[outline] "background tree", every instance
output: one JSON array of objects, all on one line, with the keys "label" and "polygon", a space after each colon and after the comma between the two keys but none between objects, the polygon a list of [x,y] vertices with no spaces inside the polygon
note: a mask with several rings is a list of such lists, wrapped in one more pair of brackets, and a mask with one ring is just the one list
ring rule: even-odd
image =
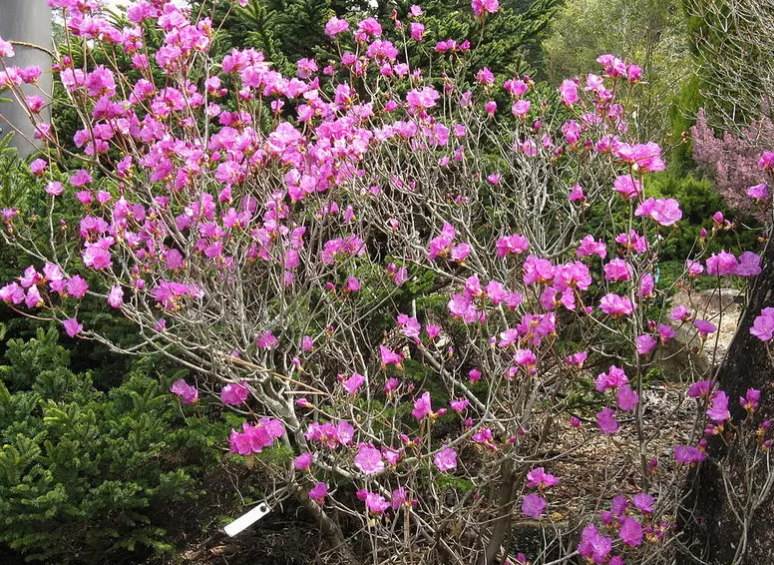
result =
[{"label": "background tree", "polygon": [[567,0],[551,23],[549,36],[543,43],[545,54],[545,71],[551,81],[555,83],[564,77],[578,75],[593,67],[594,60],[602,54],[611,52],[637,62],[642,66],[648,84],[637,90],[635,127],[641,140],[655,139],[660,141],[667,138],[669,121],[668,116],[669,108],[690,75],[685,72],[690,62],[685,19],[679,0]]}]

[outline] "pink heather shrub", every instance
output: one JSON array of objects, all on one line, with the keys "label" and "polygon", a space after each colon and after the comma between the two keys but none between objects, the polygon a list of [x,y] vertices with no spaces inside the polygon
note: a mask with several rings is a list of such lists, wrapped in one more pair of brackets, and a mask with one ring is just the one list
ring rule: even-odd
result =
[{"label": "pink heather shrub", "polygon": [[[681,489],[689,468],[709,458],[707,438],[719,434],[737,410],[751,418],[760,404],[760,390],[733,400],[695,370],[685,377],[690,387],[678,401],[695,440],[671,447],[674,463],[658,464],[665,447],[650,442],[641,418],[653,400],[644,377],[681,329],[695,327],[705,348],[716,327],[690,295],[685,304],[668,304],[669,292],[655,281],[660,248],[682,228],[679,202],[647,197],[651,175],[666,167],[659,145],[639,142],[630,132],[630,109],[619,95],[645,79],[639,66],[609,54],[583,77],[569,77],[549,96],[527,76],[496,76],[486,68],[471,68],[472,82],[462,79],[476,52],[475,37],[441,37],[424,46],[433,21],[413,5],[402,22],[395,18],[330,19],[324,28],[336,60],[298,60],[292,76],[281,76],[258,50],[237,48],[217,59],[211,44],[220,23],[166,0],[132,2],[124,29],[85,1],[51,0],[67,22],[63,34],[109,52],[124,51],[132,61],[132,72],[56,54],[54,72],[81,119],[72,140],[83,168],[67,169],[56,124],[45,122],[41,100],[30,99],[31,118],[45,147],[30,165],[39,192],[55,214],[77,212],[78,221],[50,227],[13,207],[0,210],[2,244],[35,251],[28,268],[0,285],[0,301],[20,314],[50,318],[71,337],[91,339],[122,350],[79,315],[81,305],[99,303],[136,324],[143,353],[160,351],[201,374],[198,388],[177,380],[169,390],[186,406],[218,396],[246,421],[225,439],[237,461],[262,462],[277,505],[293,497],[348,562],[388,562],[399,554],[417,564],[442,559],[457,563],[500,562],[514,515],[539,521],[554,549],[579,539],[574,557],[611,565],[672,562]],[[763,269],[754,252],[708,254],[714,231],[699,241],[679,283],[689,290],[699,277],[753,278]],[[582,485],[561,464],[586,442],[618,461],[634,461],[611,475],[592,462]],[[42,69],[13,67],[13,46],[0,39],[4,97],[28,98],[20,85],[36,81]],[[743,198],[764,210],[774,155],[757,152]],[[498,0],[473,0],[466,18],[478,30],[502,17]],[[764,348],[774,339],[774,310],[766,308],[750,330]],[[760,449],[769,449],[770,427],[747,426]],[[565,515],[568,531],[555,541],[554,512]],[[588,226],[586,209],[614,211]],[[571,509],[560,498],[566,484],[578,499]],[[516,563],[536,562],[540,555],[516,555]],[[707,161],[727,165],[710,151]]]},{"label": "pink heather shrub", "polygon": [[726,132],[719,139],[708,123],[704,111],[698,113],[696,125],[691,128],[693,159],[712,175],[715,186],[730,208],[739,211],[751,212],[755,210],[754,201],[748,194],[749,188],[758,186],[768,178],[765,170],[766,160],[761,158],[762,152],[771,149],[774,138],[774,125],[767,119],[753,123],[738,136]]}]

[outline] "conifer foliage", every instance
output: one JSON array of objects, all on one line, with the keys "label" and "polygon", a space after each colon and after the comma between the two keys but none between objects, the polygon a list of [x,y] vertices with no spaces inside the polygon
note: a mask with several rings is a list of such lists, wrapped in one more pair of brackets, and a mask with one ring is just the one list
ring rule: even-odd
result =
[{"label": "conifer foliage", "polygon": [[10,339],[0,375],[0,540],[30,560],[54,563],[87,563],[110,562],[130,552],[166,552],[171,549],[166,529],[172,509],[197,498],[203,492],[201,476],[216,463],[220,453],[212,446],[215,429],[222,426],[206,424],[200,410],[185,408],[190,416],[186,425],[179,410],[174,409],[163,384],[138,369],[128,376],[124,384],[105,393],[93,389],[90,374],[75,374],[69,367],[69,352],[58,343],[59,331],[38,329],[36,338],[26,341]]}]

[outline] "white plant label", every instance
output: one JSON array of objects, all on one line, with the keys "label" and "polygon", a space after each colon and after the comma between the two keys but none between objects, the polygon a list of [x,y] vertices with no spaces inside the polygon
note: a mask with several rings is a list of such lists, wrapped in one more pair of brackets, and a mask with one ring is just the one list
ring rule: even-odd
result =
[{"label": "white plant label", "polygon": [[271,509],[269,507],[264,501],[248,512],[227,525],[224,529],[227,535],[233,537],[240,533],[269,513]]}]

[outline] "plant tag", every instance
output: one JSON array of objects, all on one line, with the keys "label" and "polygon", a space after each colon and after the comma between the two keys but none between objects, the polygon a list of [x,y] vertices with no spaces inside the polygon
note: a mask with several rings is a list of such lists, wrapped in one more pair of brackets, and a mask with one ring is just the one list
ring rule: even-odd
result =
[{"label": "plant tag", "polygon": [[250,526],[269,513],[271,509],[269,507],[264,501],[248,512],[227,525],[224,529],[227,535],[231,537],[235,536]]}]

